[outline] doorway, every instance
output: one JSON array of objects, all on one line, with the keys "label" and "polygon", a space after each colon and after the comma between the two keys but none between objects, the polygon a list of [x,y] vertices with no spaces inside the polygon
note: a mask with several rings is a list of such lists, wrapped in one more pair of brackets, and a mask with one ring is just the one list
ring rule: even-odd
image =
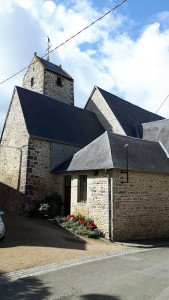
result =
[{"label": "doorway", "polygon": [[66,216],[70,214],[70,209],[71,193],[71,177],[69,174],[68,176],[64,176],[64,215]]}]

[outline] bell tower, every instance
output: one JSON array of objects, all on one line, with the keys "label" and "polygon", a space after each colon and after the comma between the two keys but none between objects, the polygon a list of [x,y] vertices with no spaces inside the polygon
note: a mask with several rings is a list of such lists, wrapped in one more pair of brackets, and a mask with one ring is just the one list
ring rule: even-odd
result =
[{"label": "bell tower", "polygon": [[58,66],[42,58],[38,57],[36,53],[35,53],[33,58],[28,68],[23,80],[23,88],[25,88],[33,91],[39,93],[46,95],[59,101],[63,102],[67,104],[74,105],[74,81],[72,77],[68,73],[62,69],[62,65]]}]

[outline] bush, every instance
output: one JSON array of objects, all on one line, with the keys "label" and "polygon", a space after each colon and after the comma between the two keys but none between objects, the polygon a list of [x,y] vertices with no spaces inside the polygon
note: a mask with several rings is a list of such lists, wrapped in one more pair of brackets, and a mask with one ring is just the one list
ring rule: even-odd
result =
[{"label": "bush", "polygon": [[37,204],[35,208],[30,211],[29,210],[28,216],[32,217],[47,218],[52,218],[55,216],[60,216],[61,212],[62,205],[62,201],[61,196],[56,193],[53,194],[53,195],[45,197],[45,199],[38,203]]},{"label": "bush", "polygon": [[89,237],[90,238],[95,238],[104,237],[104,235],[102,231],[98,229],[93,220],[89,218],[85,218],[85,217],[78,213],[77,215],[69,215],[66,217],[56,217],[52,219],[52,222],[55,224],[62,226],[63,228],[67,228],[78,234]]}]

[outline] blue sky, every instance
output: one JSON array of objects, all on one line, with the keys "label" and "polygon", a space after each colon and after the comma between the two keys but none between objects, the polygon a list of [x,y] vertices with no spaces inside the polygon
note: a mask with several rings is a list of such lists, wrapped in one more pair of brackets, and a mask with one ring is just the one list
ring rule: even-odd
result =
[{"label": "blue sky", "polygon": [[[123,5],[102,20],[70,42],[50,55],[50,60],[58,65],[62,64],[63,68],[75,79],[75,105],[80,107],[84,106],[95,84],[96,85],[148,110],[155,112],[169,93],[169,86],[168,82],[169,74],[169,0],[164,0],[127,0]],[[1,38],[0,57],[1,70],[0,75],[0,82],[29,64],[35,51],[39,56],[43,56],[47,47],[47,35],[50,36],[52,47],[55,47],[113,7],[121,2],[116,0],[62,0],[23,0],[0,0],[0,34]],[[24,72],[0,86],[0,133],[3,126],[15,84],[21,86]],[[158,113],[169,118],[169,99]]]}]

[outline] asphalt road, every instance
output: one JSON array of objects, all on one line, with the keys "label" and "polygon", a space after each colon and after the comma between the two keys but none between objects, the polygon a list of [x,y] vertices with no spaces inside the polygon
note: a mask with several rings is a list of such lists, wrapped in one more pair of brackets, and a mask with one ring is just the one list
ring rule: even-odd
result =
[{"label": "asphalt road", "polygon": [[41,275],[18,280],[10,283],[0,285],[0,299],[3,300],[15,299],[19,300],[36,299],[48,299],[52,300],[57,299],[67,300],[67,299],[90,300],[130,300],[128,299],[139,300],[169,300],[169,247],[163,247],[161,248],[157,248],[146,251],[123,255],[70,267]]}]

